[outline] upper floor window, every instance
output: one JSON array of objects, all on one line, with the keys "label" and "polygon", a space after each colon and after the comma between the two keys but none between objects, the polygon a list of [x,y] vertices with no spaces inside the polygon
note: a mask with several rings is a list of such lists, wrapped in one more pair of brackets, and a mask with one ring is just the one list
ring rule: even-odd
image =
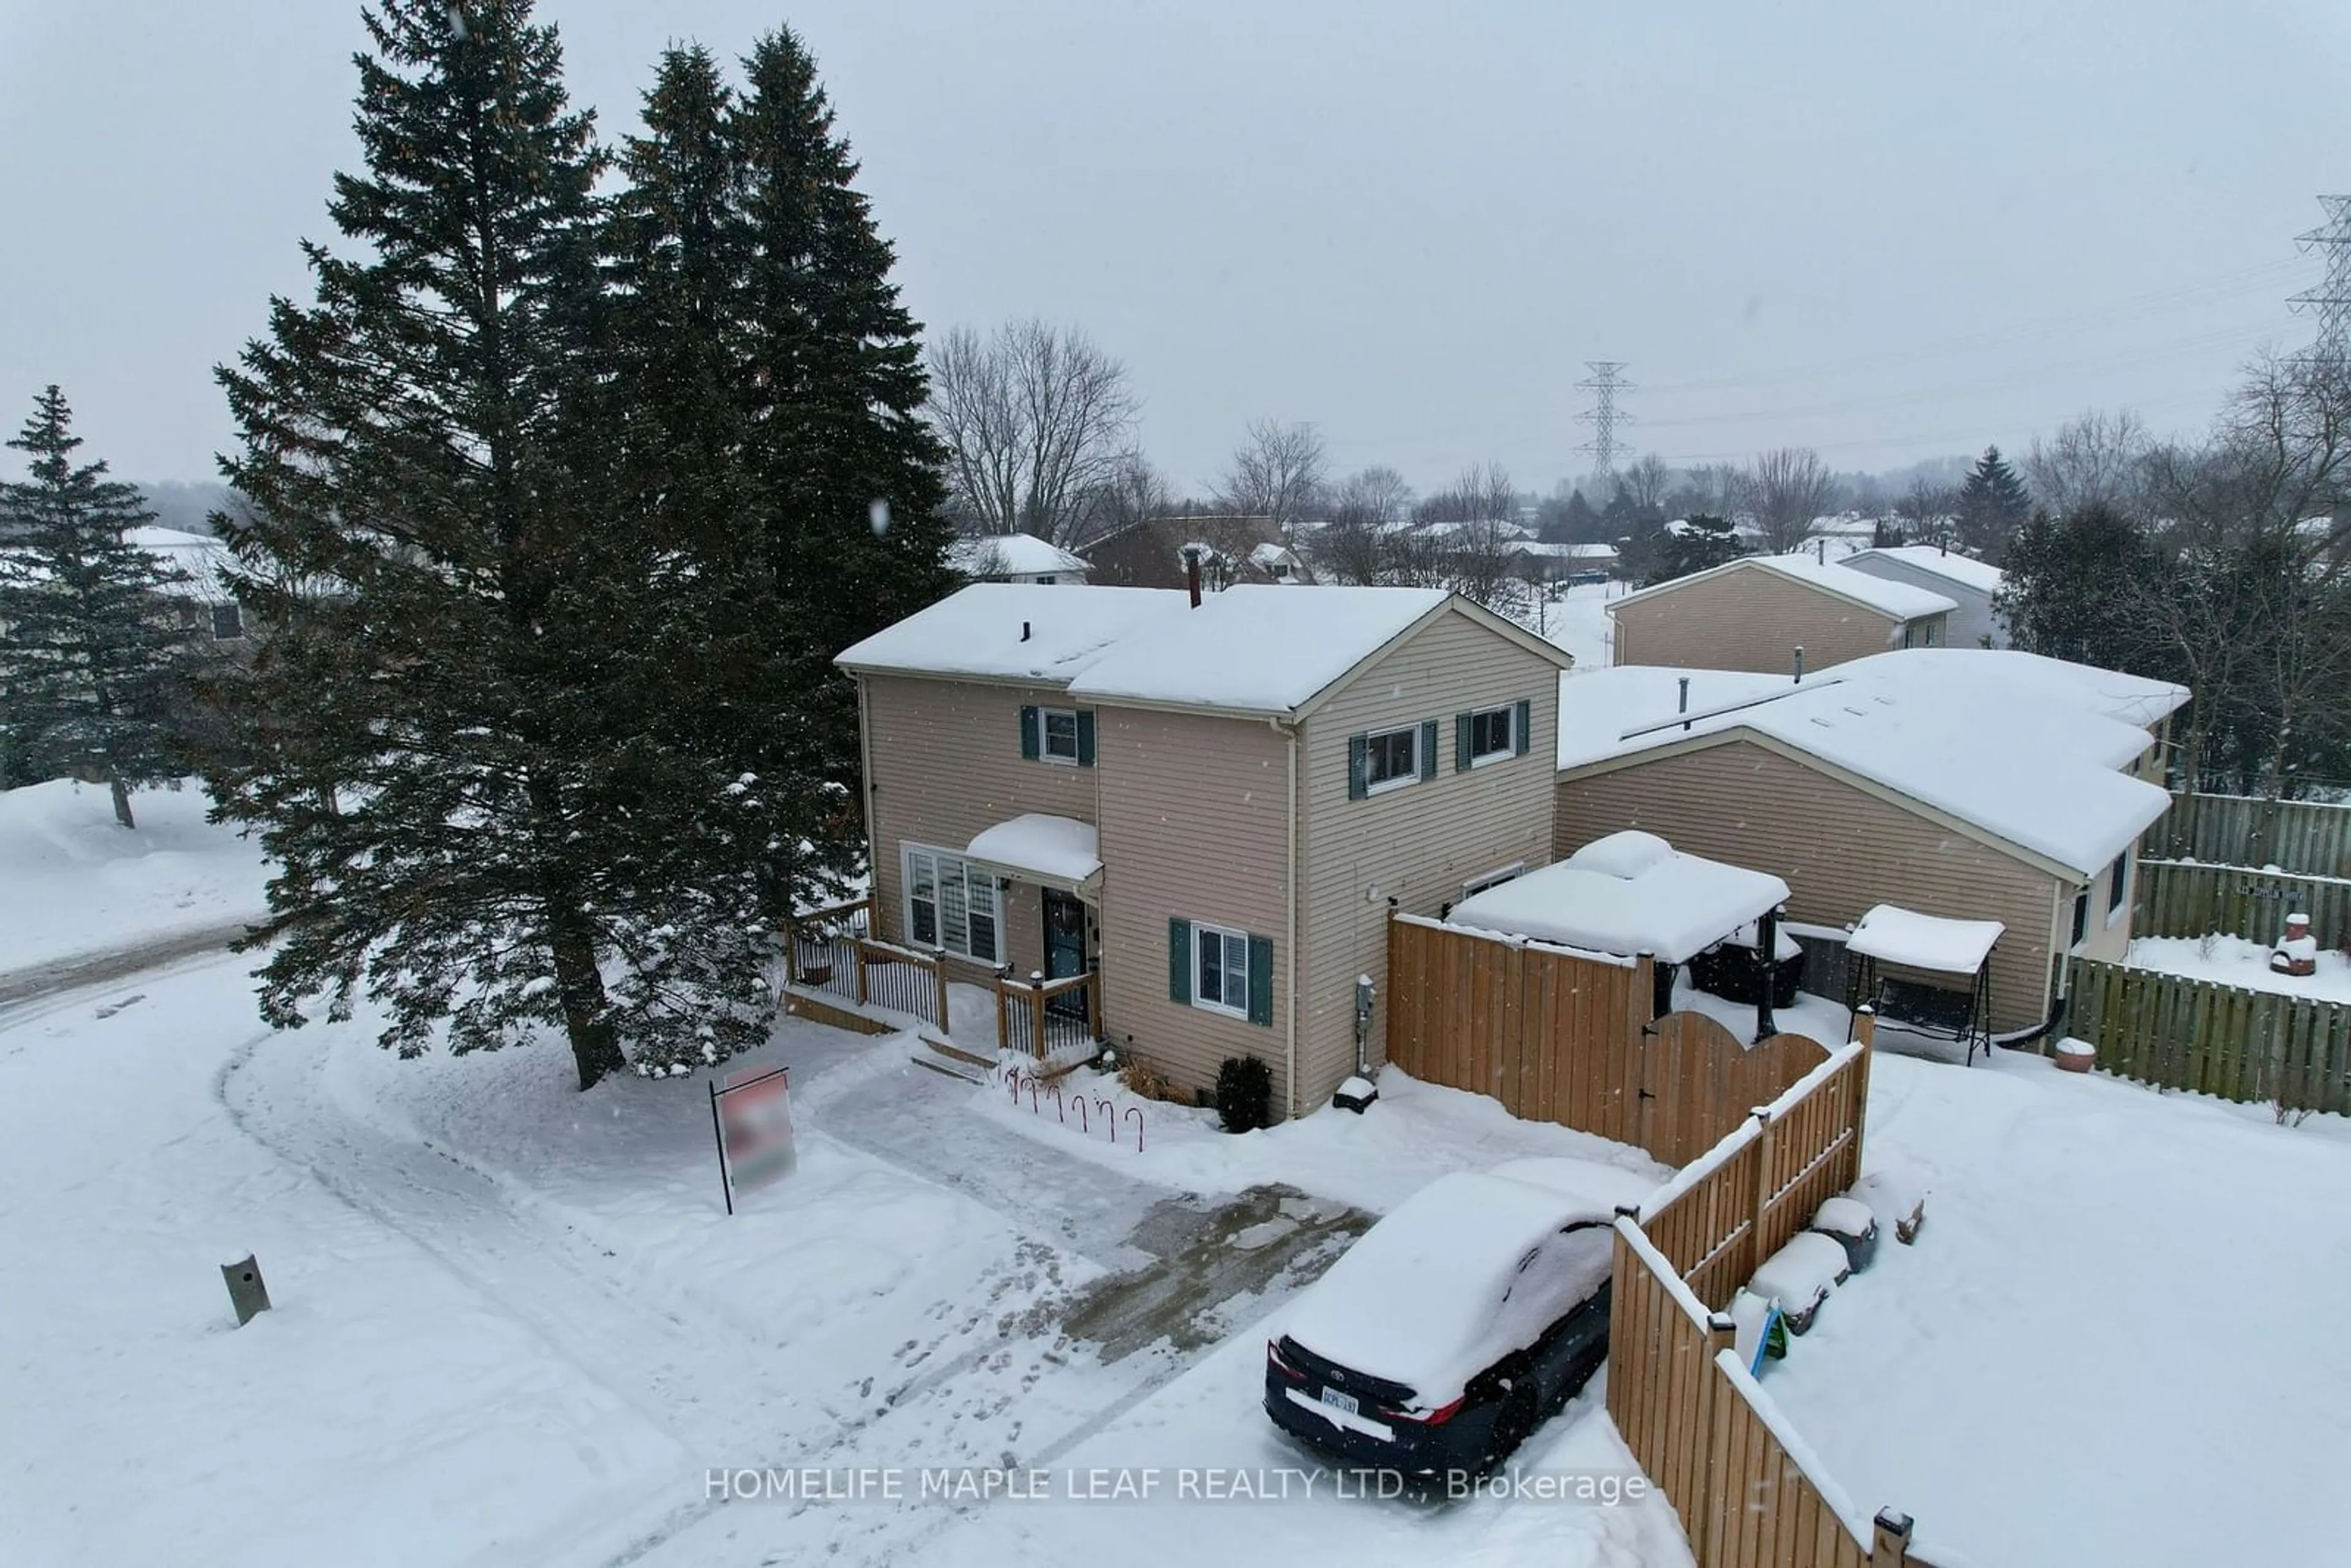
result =
[{"label": "upper floor window", "polygon": [[1094,763],[1094,713],[1088,709],[1058,708],[1024,706],[1019,710],[1020,753],[1023,758],[1090,768]]},{"label": "upper floor window", "polygon": [[2108,883],[2107,911],[2109,921],[2122,908],[2126,898],[2130,856],[2126,848],[2108,870]]},{"label": "upper floor window", "polygon": [[212,635],[216,641],[240,640],[244,636],[240,606],[233,602],[211,605],[210,612]]},{"label": "upper floor window", "polygon": [[1416,727],[1370,734],[1365,737],[1364,779],[1367,791],[1374,791],[1412,781],[1419,778],[1420,767],[1417,749],[1420,733]]},{"label": "upper floor window", "polygon": [[1473,762],[1515,754],[1515,713],[1513,707],[1504,706],[1474,712],[1471,718],[1470,757]]}]

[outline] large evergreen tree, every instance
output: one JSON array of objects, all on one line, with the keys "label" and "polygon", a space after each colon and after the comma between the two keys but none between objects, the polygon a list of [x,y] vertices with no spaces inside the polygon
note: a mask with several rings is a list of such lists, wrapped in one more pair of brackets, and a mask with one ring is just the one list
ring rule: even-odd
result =
[{"label": "large evergreen tree", "polygon": [[128,538],[128,530],[154,520],[135,486],[108,478],[104,461],[76,465],[71,410],[57,385],[43,391],[21,433],[6,444],[28,455],[28,478],[0,486],[0,741],[15,768],[43,778],[70,773],[108,782],[117,820],[127,829],[135,826],[129,791],[180,771],[169,707],[173,685],[184,672],[192,643],[174,613],[170,591],[186,579]]},{"label": "large evergreen tree", "polygon": [[853,688],[827,663],[840,649],[935,601],[956,585],[944,559],[951,531],[941,514],[943,452],[921,413],[927,388],[915,328],[889,277],[893,256],[853,182],[857,171],[803,44],[787,28],[761,37],[745,61],[747,87],[730,120],[742,172],[750,250],[742,317],[753,392],[748,476],[765,510],[768,548],[790,614],[786,624],[812,675],[813,716],[841,786],[858,778]]},{"label": "large evergreen tree", "polygon": [[1995,564],[2001,562],[2012,535],[2024,524],[2032,510],[2026,487],[1995,446],[1990,446],[1970,472],[1957,502],[1957,531],[1967,552]]},{"label": "large evergreen tree", "polygon": [[269,1021],[291,1027],[317,997],[341,1018],[363,988],[389,1010],[384,1044],[415,1055],[444,1027],[455,1051],[506,1045],[544,1023],[564,1029],[584,1088],[633,1057],[641,1071],[683,1071],[764,1037],[762,939],[746,847],[762,844],[760,780],[723,777],[723,761],[668,742],[688,669],[662,665],[696,640],[675,630],[694,569],[628,506],[623,390],[612,382],[611,322],[596,262],[606,233],[593,188],[604,163],[588,116],[568,107],[554,30],[531,23],[529,0],[381,0],[367,13],[357,118],[364,170],[338,176],[330,214],[351,254],[306,245],[317,302],[273,301],[269,333],[220,374],[244,440],[225,471],[253,505],[231,541],[254,570],[240,592],[267,638],[252,675],[230,689],[248,728],[251,758],[214,779],[223,817],[256,824],[277,862],[261,1003]]}]

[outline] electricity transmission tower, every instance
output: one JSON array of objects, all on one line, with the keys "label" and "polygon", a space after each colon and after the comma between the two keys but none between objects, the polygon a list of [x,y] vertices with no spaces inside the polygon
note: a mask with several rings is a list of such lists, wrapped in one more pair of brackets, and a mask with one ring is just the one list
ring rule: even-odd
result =
[{"label": "electricity transmission tower", "polygon": [[2291,298],[2290,305],[2316,317],[2314,341],[2304,357],[2306,361],[2341,368],[2351,360],[2351,196],[2329,195],[2318,197],[2329,221],[2321,226],[2297,237],[2303,251],[2318,250],[2324,254],[2325,268],[2324,281],[2316,287]]},{"label": "electricity transmission tower", "polygon": [[1615,433],[1618,425],[1633,423],[1633,415],[1616,406],[1616,394],[1635,389],[1619,376],[1626,361],[1586,361],[1593,374],[1574,385],[1594,394],[1594,406],[1577,416],[1579,421],[1593,426],[1593,438],[1577,449],[1593,455],[1595,475],[1604,479],[1614,479],[1616,456],[1622,448]]}]

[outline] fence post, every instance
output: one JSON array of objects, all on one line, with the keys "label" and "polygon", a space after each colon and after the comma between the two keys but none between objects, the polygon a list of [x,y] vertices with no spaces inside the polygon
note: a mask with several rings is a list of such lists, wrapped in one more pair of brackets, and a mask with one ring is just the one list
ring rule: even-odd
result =
[{"label": "fence post", "polygon": [[946,955],[943,947],[935,947],[931,956],[932,971],[935,982],[935,1020],[940,1030],[951,1039],[949,999],[949,985],[946,965]]},{"label": "fence post", "polygon": [[856,998],[861,1006],[869,1002],[868,958],[864,937],[858,937],[852,944],[856,981]]},{"label": "fence post", "polygon": [[1910,1517],[1890,1507],[1879,1510],[1873,1521],[1873,1542],[1869,1561],[1870,1568],[1901,1568],[1907,1562],[1913,1524]]},{"label": "fence post", "polygon": [[784,942],[786,977],[788,985],[798,985],[799,978],[797,949],[798,929],[796,923],[787,920],[782,923],[782,932]]},{"label": "fence post", "polygon": [[[1698,1369],[1690,1484],[1694,1498],[1690,1516],[1701,1521],[1708,1533],[1722,1513],[1714,1504],[1718,1480],[1714,1472],[1718,1457],[1716,1439],[1718,1401],[1723,1397],[1728,1385],[1716,1364],[1720,1352],[1736,1348],[1736,1324],[1728,1312],[1709,1312],[1705,1323],[1704,1365]],[[1693,1558],[1700,1563],[1710,1561],[1707,1545],[1694,1537],[1690,1542]]]},{"label": "fence post", "polygon": [[1750,1279],[1768,1259],[1763,1248],[1764,1224],[1771,1196],[1771,1176],[1777,1140],[1776,1125],[1766,1107],[1754,1107],[1750,1113],[1760,1124],[1760,1135],[1756,1143],[1756,1176],[1750,1231],[1749,1261],[1743,1274]]},{"label": "fence post", "polygon": [[1047,1056],[1044,984],[1045,977],[1041,971],[1031,971],[1029,998],[1031,1013],[1032,1039],[1032,1053],[1040,1060]]},{"label": "fence post", "polygon": [[1874,1055],[1876,1021],[1874,1009],[1865,1005],[1854,1015],[1854,1038],[1861,1044],[1849,1112],[1853,1133],[1848,1179],[1839,1184],[1839,1191],[1851,1186],[1862,1174],[1863,1145],[1867,1114],[1867,1103]]}]

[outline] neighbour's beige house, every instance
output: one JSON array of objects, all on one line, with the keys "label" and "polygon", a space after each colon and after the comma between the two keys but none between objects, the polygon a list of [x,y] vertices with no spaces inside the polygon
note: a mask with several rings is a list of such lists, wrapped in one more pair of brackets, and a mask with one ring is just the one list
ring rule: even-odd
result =
[{"label": "neighbour's beige house", "polygon": [[2169,714],[2188,697],[2184,688],[2008,651],[1923,649],[1884,653],[1798,682],[1750,674],[1621,667],[1563,677],[1553,857],[1625,827],[1655,831],[1683,851],[1778,874],[1792,890],[1787,915],[1797,923],[1844,928],[1878,903],[1952,918],[1998,920],[2007,928],[1991,958],[1991,1028],[2009,1032],[2039,1024],[2062,989],[2065,956],[2119,959],[2131,937],[2132,845],[2168,806],[2157,759]]},{"label": "neighbour's beige house", "polygon": [[[1196,601],[1182,591],[979,583],[886,630],[839,656],[859,683],[875,923],[885,940],[944,951],[968,976],[1097,973],[1101,1037],[1196,1091],[1207,1088],[1227,1058],[1256,1056],[1273,1070],[1278,1107],[1293,1115],[1324,1100],[1354,1069],[1357,979],[1384,987],[1387,915],[1395,909],[1435,915],[1472,888],[1548,861],[1552,837],[1558,685],[1566,654],[1468,601],[1430,589],[1236,587]],[[1374,1061],[1384,1033],[1374,1017],[1368,1032]]]},{"label": "neighbour's beige house", "polygon": [[1614,664],[1780,674],[1814,672],[1893,648],[1949,646],[1948,616],[1957,606],[1950,597],[1904,582],[1891,581],[1802,556],[1752,556],[1610,601]]}]

